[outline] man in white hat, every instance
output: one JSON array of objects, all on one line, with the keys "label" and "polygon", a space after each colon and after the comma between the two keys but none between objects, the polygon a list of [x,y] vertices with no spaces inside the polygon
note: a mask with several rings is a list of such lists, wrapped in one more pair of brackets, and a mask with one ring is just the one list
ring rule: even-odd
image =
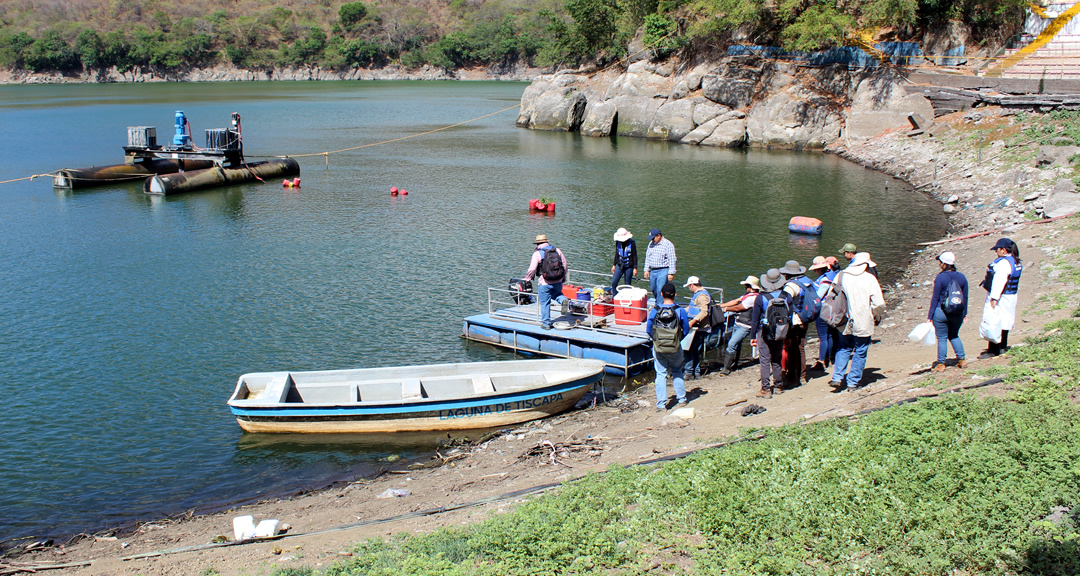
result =
[{"label": "man in white hat", "polygon": [[637,276],[638,268],[638,259],[636,245],[632,234],[625,228],[619,228],[613,236],[615,244],[615,255],[613,261],[611,287],[613,295],[617,294],[618,285],[630,285],[632,278]]},{"label": "man in white hat", "polygon": [[536,235],[534,243],[536,247],[532,255],[529,268],[523,279],[529,281],[536,275],[539,279],[537,288],[540,312],[541,327],[545,330],[552,329],[552,322],[550,318],[550,307],[552,299],[562,304],[562,314],[566,312],[568,300],[562,293],[562,285],[568,278],[568,269],[566,259],[560,249],[549,244],[546,234]]},{"label": "man in white hat", "polygon": [[700,278],[696,276],[690,276],[684,286],[692,292],[691,301],[687,308],[688,322],[690,329],[697,328],[690,347],[687,352],[686,365],[684,371],[686,380],[698,379],[701,375],[700,367],[705,341],[710,329],[708,321],[711,297],[708,291],[702,287]]},{"label": "man in white hat", "polygon": [[836,388],[844,387],[847,392],[853,391],[859,386],[863,373],[875,325],[885,312],[885,303],[878,279],[867,270],[875,265],[867,252],[858,252],[853,258],[850,264],[843,272],[839,282],[847,301],[847,314],[849,319],[840,336],[831,384]]},{"label": "man in white hat", "polygon": [[731,373],[737,363],[742,342],[751,331],[751,322],[752,312],[760,291],[760,280],[755,276],[751,275],[739,283],[745,287],[745,292],[740,297],[721,304],[721,309],[726,312],[736,313],[737,315],[734,321],[734,326],[727,340],[721,373],[727,375]]}]

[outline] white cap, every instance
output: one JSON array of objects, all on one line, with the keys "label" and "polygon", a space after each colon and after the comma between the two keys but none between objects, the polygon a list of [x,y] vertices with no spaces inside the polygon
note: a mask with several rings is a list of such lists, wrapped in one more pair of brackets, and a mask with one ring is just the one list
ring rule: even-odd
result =
[{"label": "white cap", "polygon": [[950,251],[946,251],[939,255],[937,259],[941,262],[947,265],[955,265],[955,255]]},{"label": "white cap", "polygon": [[870,267],[877,266],[871,259],[869,253],[865,252],[856,253],[850,264],[853,266],[858,265],[865,264]]},{"label": "white cap", "polygon": [[690,276],[687,281],[684,285],[684,287],[688,287],[691,285],[700,285],[701,283],[700,278],[696,276]]}]

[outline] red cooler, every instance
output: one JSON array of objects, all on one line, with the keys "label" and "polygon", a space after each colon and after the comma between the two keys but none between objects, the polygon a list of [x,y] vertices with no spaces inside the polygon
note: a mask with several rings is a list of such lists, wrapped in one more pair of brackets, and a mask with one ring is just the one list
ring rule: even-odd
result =
[{"label": "red cooler", "polygon": [[562,287],[562,295],[569,299],[577,299],[578,293],[581,289],[581,287],[567,283],[564,283]]},{"label": "red cooler", "polygon": [[645,309],[648,299],[648,291],[638,288],[627,288],[619,291],[614,300],[614,307],[615,323],[618,325],[639,325],[645,323],[647,316],[647,310]]}]

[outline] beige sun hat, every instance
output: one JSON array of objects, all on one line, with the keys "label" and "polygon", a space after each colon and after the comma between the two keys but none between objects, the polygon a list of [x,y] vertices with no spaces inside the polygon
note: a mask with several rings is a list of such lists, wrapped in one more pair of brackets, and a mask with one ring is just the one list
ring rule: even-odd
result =
[{"label": "beige sun hat", "polygon": [[871,259],[869,253],[865,252],[856,253],[851,262],[852,266],[861,264],[865,264],[870,267],[877,266]]},{"label": "beige sun hat", "polygon": [[613,236],[614,242],[624,242],[632,238],[634,236],[625,228],[620,227]]},{"label": "beige sun hat", "polygon": [[760,291],[761,289],[760,281],[757,277],[750,275],[744,280],[739,283],[745,286],[749,286],[756,290]]},{"label": "beige sun hat", "polygon": [[540,245],[538,244],[548,243],[548,239],[546,235],[547,234],[540,234],[535,237],[534,245],[535,244]]}]

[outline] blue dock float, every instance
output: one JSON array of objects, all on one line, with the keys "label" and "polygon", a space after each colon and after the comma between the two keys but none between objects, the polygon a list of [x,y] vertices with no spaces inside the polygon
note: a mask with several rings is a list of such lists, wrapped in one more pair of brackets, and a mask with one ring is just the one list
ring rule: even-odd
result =
[{"label": "blue dock float", "polygon": [[464,318],[463,334],[466,339],[513,350],[524,354],[568,358],[600,359],[607,365],[606,372],[616,376],[632,376],[652,367],[651,343],[646,335],[643,325],[616,325],[612,316],[603,317],[574,315],[561,316],[553,309],[552,321],[572,324],[569,329],[542,329],[539,323],[537,304],[512,307]]}]

